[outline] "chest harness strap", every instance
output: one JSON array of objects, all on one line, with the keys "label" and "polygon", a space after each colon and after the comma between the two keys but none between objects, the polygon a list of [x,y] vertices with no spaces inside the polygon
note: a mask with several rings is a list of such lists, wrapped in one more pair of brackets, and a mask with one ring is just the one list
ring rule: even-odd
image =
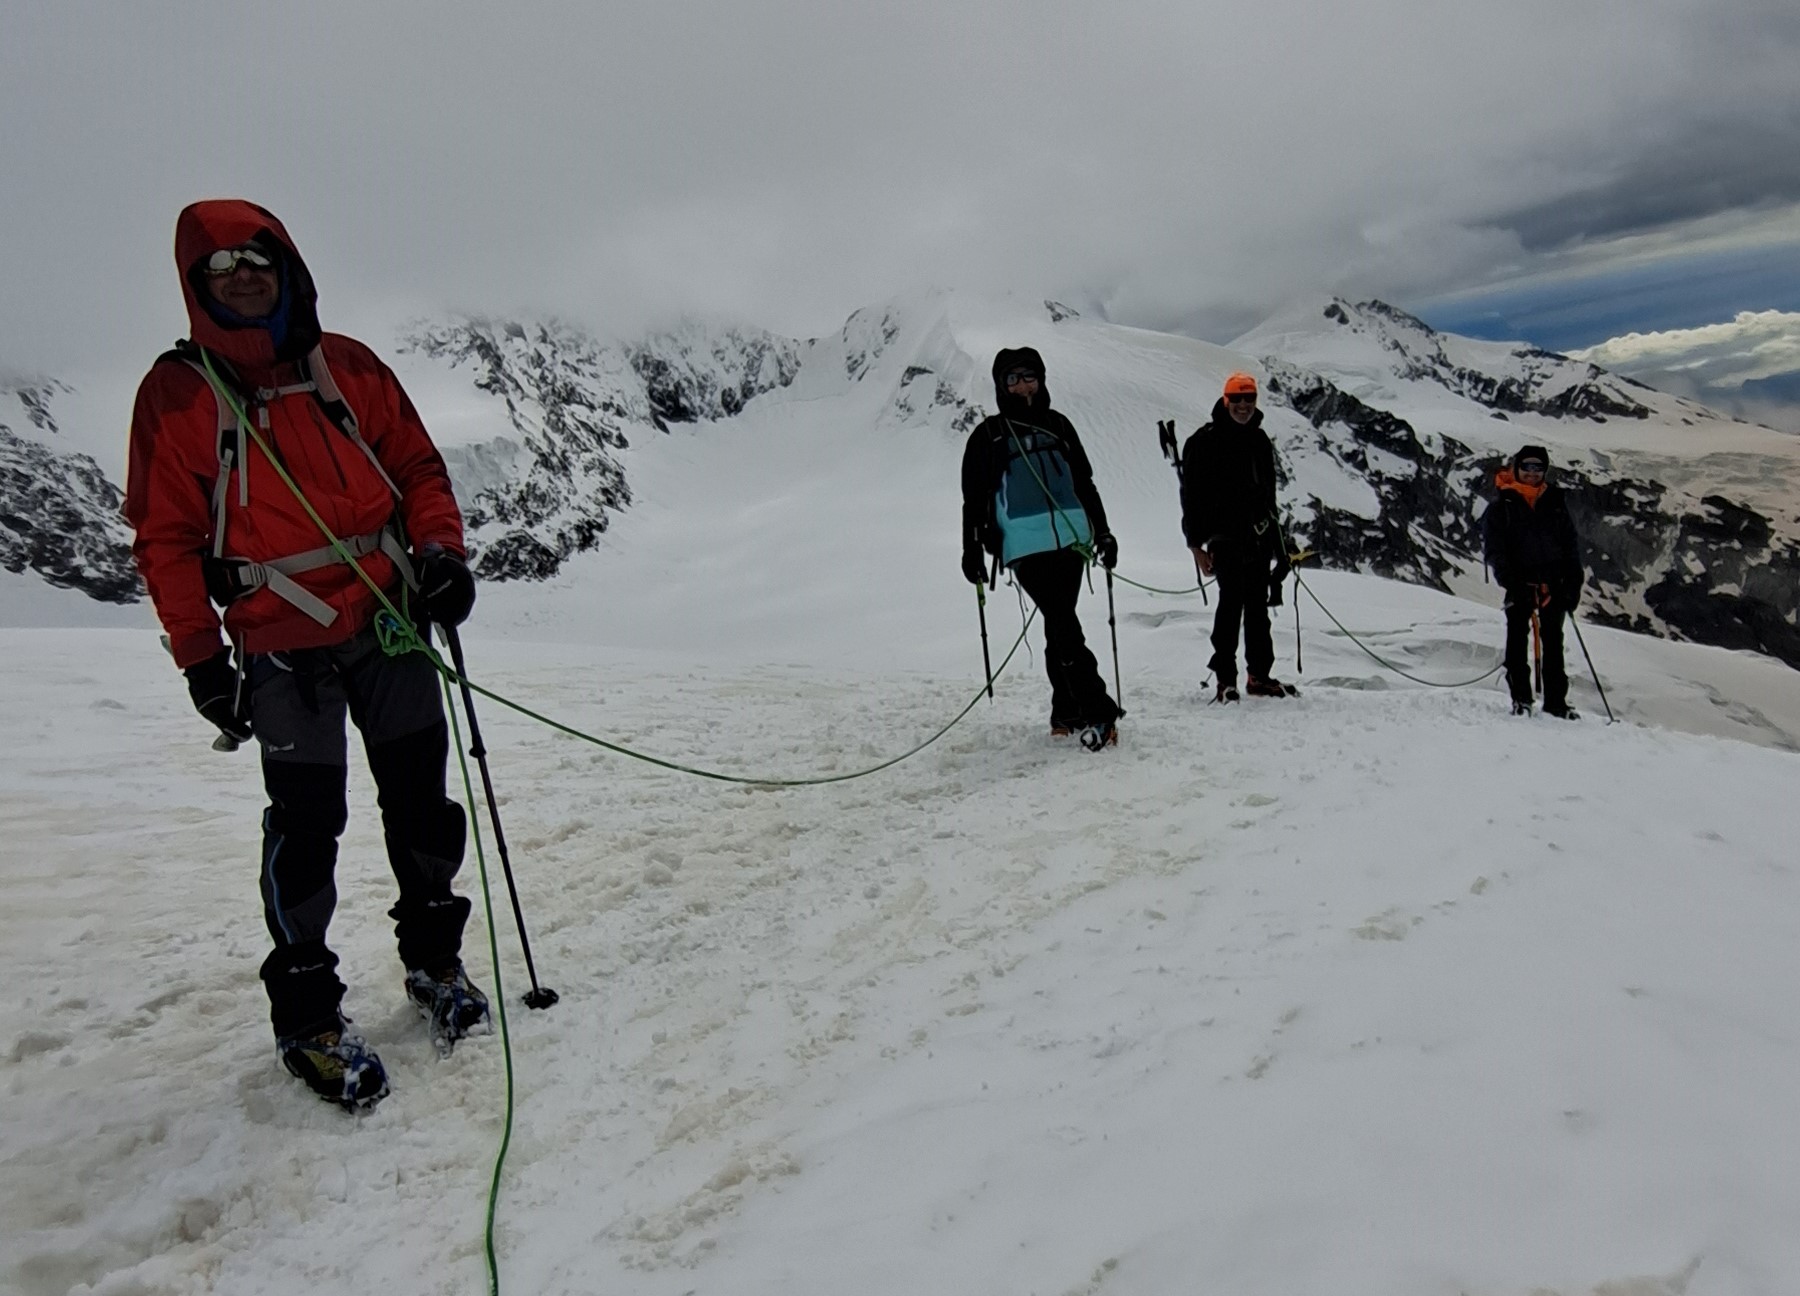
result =
[{"label": "chest harness strap", "polygon": [[[205,379],[216,395],[219,472],[213,491],[213,533],[211,565],[223,571],[231,598],[265,588],[325,627],[336,621],[339,611],[301,586],[292,577],[347,561],[332,545],[260,561],[225,554],[227,510],[232,472],[237,472],[239,508],[249,506],[248,434],[235,413],[232,402],[201,363],[184,355],[183,359]],[[299,365],[303,382],[271,388],[256,388],[252,398],[260,428],[269,430],[269,403],[292,395],[309,394],[319,401],[333,424],[364,453],[398,504],[402,493],[361,434],[354,415],[331,376],[321,348],[316,347]],[[343,539],[344,548],[356,559],[380,551],[390,559],[407,587],[416,590],[419,584],[396,515],[378,531]]]}]

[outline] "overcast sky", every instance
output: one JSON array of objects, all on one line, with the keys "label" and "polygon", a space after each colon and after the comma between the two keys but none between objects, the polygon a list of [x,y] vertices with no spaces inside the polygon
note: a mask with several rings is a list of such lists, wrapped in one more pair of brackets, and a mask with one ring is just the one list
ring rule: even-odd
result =
[{"label": "overcast sky", "polygon": [[1613,247],[1680,257],[1691,229],[1758,248],[1800,249],[1800,13],[1793,0],[1421,0],[995,4],[980,0],[917,0],[872,14],[845,3],[418,4],[0,3],[0,370],[140,369],[185,328],[170,249],[175,212],[198,196],[246,195],[281,215],[315,269],[326,327],[374,330],[420,311],[550,309],[620,333],[688,311],[720,312],[803,337],[833,330],[852,309],[924,282],[1061,297],[1127,322],[1227,338],[1293,299],[1342,292],[1407,302],[1607,259]]}]

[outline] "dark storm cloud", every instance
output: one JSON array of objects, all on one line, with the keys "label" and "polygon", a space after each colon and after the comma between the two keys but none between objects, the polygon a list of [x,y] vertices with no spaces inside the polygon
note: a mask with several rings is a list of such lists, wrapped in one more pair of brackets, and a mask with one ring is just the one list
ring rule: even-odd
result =
[{"label": "dark storm cloud", "polygon": [[1496,215],[1491,224],[1514,233],[1527,251],[1549,250],[1574,242],[1642,232],[1739,209],[1800,203],[1800,108],[1788,105],[1763,119],[1729,119],[1679,125],[1676,135],[1638,148],[1633,155],[1611,166],[1598,184]]}]

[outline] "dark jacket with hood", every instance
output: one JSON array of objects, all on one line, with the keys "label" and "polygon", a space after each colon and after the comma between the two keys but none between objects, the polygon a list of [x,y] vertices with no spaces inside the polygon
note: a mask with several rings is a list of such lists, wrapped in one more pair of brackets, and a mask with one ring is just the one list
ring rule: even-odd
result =
[{"label": "dark jacket with hood", "polygon": [[[361,342],[319,330],[314,282],[285,228],[265,209],[238,199],[192,204],[177,219],[175,254],[194,342],[224,363],[269,444],[332,531],[346,539],[378,532],[397,514],[415,551],[434,544],[460,556],[464,552],[462,519],[442,460],[395,375]],[[212,549],[214,486],[221,475],[218,402],[206,377],[176,357],[163,357],[141,383],[132,417],[125,516],[136,532],[133,553],[179,667],[202,661],[222,650],[221,628],[246,652],[269,652],[341,643],[370,623],[375,597],[344,563],[331,563],[293,578],[338,615],[326,626],[263,586],[216,612],[208,597],[202,558]],[[225,556],[262,563],[319,548],[328,543],[261,450],[251,445],[244,464],[230,470],[226,495]],[[278,268],[282,299],[268,319],[242,320],[210,298],[201,263],[211,252],[249,244],[262,248]],[[301,383],[299,365],[317,346],[380,471],[315,394],[273,390]],[[399,579],[391,558],[377,550],[359,561],[376,584],[391,589]]]},{"label": "dark jacket with hood", "polygon": [[1233,421],[1223,397],[1214,404],[1210,422],[1200,428],[1186,441],[1182,453],[1181,495],[1183,532],[1189,548],[1204,548],[1221,539],[1231,542],[1267,540],[1271,553],[1278,548],[1277,507],[1277,479],[1274,446],[1263,429],[1263,412],[1258,408],[1246,424]]},{"label": "dark jacket with hood", "polygon": [[1528,585],[1547,584],[1556,603],[1571,610],[1578,601],[1584,578],[1577,536],[1563,490],[1550,482],[1534,488],[1516,479],[1511,466],[1500,469],[1494,478],[1497,494],[1483,518],[1485,556],[1499,585],[1509,590]]},{"label": "dark jacket with hood", "polygon": [[[984,420],[971,434],[966,444],[961,473],[963,501],[963,541],[965,553],[975,550],[1001,554],[1004,539],[997,511],[997,498],[1013,466],[1029,454],[1031,467],[1048,479],[1057,458],[1067,467],[1067,483],[1096,539],[1109,533],[1105,512],[1093,480],[1092,467],[1074,427],[1065,416],[1051,408],[1040,354],[1030,347],[999,350],[992,364],[999,413]],[[1029,404],[1005,390],[1004,374],[1020,366],[1032,368],[1041,376],[1038,391]]]}]

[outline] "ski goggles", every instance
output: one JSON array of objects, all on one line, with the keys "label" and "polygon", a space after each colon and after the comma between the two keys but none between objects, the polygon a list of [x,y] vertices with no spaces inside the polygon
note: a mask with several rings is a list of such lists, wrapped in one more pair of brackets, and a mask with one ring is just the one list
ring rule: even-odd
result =
[{"label": "ski goggles", "polygon": [[1004,377],[1004,384],[1009,387],[1022,384],[1026,382],[1040,382],[1040,376],[1035,370],[1023,369],[1016,369],[1007,373]]},{"label": "ski goggles", "polygon": [[226,277],[234,273],[240,265],[246,263],[256,269],[273,269],[273,261],[264,253],[254,248],[246,246],[215,251],[204,262],[205,273],[214,277]]},{"label": "ski goggles", "polygon": [[1225,396],[1224,398],[1227,403],[1233,405],[1255,405],[1257,397],[1255,393],[1238,393]]},{"label": "ski goggles", "polygon": [[1533,460],[1527,460],[1519,463],[1516,469],[1521,473],[1529,473],[1540,474],[1547,471],[1547,464],[1541,461]]}]

